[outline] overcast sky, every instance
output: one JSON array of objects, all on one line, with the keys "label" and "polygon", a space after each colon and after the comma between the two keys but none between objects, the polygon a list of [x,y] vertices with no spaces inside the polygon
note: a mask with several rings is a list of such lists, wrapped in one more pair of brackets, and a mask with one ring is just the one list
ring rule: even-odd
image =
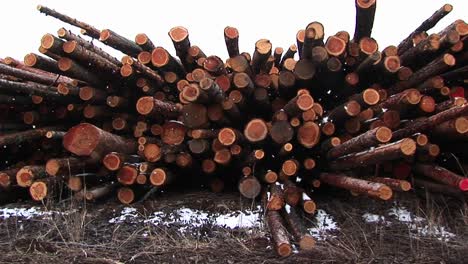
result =
[{"label": "overcast sky", "polygon": [[[2,37],[0,44],[0,57],[10,56],[21,59],[29,52],[37,52],[41,36],[46,33],[55,33],[61,27],[66,27],[78,34],[79,30],[53,18],[41,14],[35,9],[38,4],[44,5],[102,29],[108,28],[132,40],[137,33],[146,33],[157,46],[163,46],[173,53],[173,46],[167,34],[170,28],[176,26],[184,26],[188,28],[192,45],[199,45],[207,55],[217,55],[223,58],[227,57],[223,34],[224,26],[236,26],[240,33],[240,50],[252,53],[255,41],[262,38],[267,38],[273,43],[273,47],[288,47],[295,42],[295,35],[298,30],[304,28],[309,22],[318,21],[324,24],[326,36],[333,34],[341,30],[346,30],[352,35],[354,31],[355,17],[354,0],[286,1],[204,1],[200,0],[185,1],[171,0],[167,1],[115,0],[111,1],[83,0],[66,1],[61,0],[26,1],[4,1],[0,18]],[[437,32],[457,19],[467,19],[468,0],[378,0],[376,15],[372,36],[378,41],[380,49],[392,44],[397,44],[422,22],[445,3],[451,3],[455,9],[439,23],[432,31]],[[119,53],[111,52],[119,57]]]}]

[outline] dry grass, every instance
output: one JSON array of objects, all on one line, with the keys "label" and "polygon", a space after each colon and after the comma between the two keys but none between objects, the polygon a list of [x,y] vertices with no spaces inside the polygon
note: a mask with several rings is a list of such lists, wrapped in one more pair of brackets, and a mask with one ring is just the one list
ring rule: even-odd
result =
[{"label": "dry grass", "polygon": [[[1,220],[0,227],[0,263],[199,263],[450,263],[463,263],[464,254],[468,248],[466,241],[468,234],[467,226],[468,208],[465,203],[454,205],[453,201],[448,201],[444,204],[421,200],[408,193],[398,201],[416,215],[426,218],[428,225],[447,226],[458,236],[448,241],[440,241],[435,238],[415,236],[405,223],[393,223],[387,226],[383,223],[364,224],[362,217],[363,213],[370,212],[385,214],[393,204],[359,198],[339,197],[332,201],[318,199],[319,206],[334,217],[340,228],[335,237],[325,241],[319,241],[312,252],[301,252],[284,259],[278,258],[271,247],[263,226],[250,232],[203,225],[193,233],[179,233],[176,228],[156,226],[150,223],[130,224],[109,224],[109,220],[124,207],[114,202],[103,203],[91,206],[84,204],[76,204],[66,201],[48,206],[47,208],[67,210],[72,213],[61,215],[54,215],[51,219],[20,221],[13,219]],[[166,194],[160,198],[136,206],[142,218],[148,217],[154,210],[170,210],[184,205],[191,208],[219,212],[254,207],[250,201],[240,200],[237,195],[215,195],[204,193]],[[310,226],[314,221],[311,217],[306,223]]]}]

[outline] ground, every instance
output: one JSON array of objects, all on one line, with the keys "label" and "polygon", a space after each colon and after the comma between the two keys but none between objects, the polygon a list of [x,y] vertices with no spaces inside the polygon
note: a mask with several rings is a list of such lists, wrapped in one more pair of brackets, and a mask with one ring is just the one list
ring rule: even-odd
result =
[{"label": "ground", "polygon": [[[466,263],[465,256],[468,251],[468,206],[456,200],[445,199],[435,202],[431,199],[423,199],[413,193],[399,194],[391,201],[384,202],[362,197],[353,197],[342,193],[331,195],[316,194],[315,198],[320,210],[316,216],[306,216],[304,221],[318,241],[315,249],[309,252],[297,251],[289,257],[281,258],[277,256],[270,242],[268,232],[262,220],[263,212],[258,202],[243,199],[237,194],[216,194],[200,191],[184,193],[164,193],[131,207],[122,205],[111,199],[95,204],[85,204],[65,200],[48,204],[23,203],[4,205],[0,211],[0,263]],[[23,213],[10,209],[22,207]]]}]

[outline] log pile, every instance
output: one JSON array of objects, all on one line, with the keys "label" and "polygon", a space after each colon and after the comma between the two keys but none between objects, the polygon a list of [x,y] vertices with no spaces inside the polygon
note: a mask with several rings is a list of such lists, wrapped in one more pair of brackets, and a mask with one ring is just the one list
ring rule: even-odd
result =
[{"label": "log pile", "polygon": [[[45,34],[40,41],[39,53],[28,53],[22,61],[8,57],[0,60],[0,145],[3,159],[0,168],[0,202],[31,198],[37,201],[67,193],[78,199],[94,201],[113,196],[123,203],[128,204],[145,199],[157,190],[171,188],[207,187],[216,192],[236,188],[246,199],[261,197],[267,210],[266,217],[278,255],[286,256],[292,253],[290,236],[306,251],[316,243],[303,226],[301,215],[315,213],[316,205],[311,197],[314,189],[329,186],[328,193],[332,195],[334,189],[348,190],[351,194],[383,200],[390,200],[395,192],[421,190],[464,198],[468,185],[464,170],[468,168],[468,159],[463,155],[468,141],[468,106],[466,102],[468,26],[463,20],[456,20],[440,32],[428,34],[432,27],[453,9],[448,3],[434,13],[397,46],[380,47],[371,35],[376,7],[376,0],[356,0],[356,28],[353,36],[343,30],[325,38],[324,25],[313,21],[297,32],[295,43],[286,49],[276,47],[267,39],[257,40],[252,53],[239,51],[239,30],[228,25],[223,32],[229,59],[206,54],[201,47],[191,44],[188,29],[178,26],[168,31],[176,52],[176,57],[141,32],[132,40],[109,29],[101,30],[44,6],[37,6],[40,12],[81,29],[81,36],[65,28],[60,28],[56,34]],[[126,54],[120,60],[94,45],[92,38]]]}]

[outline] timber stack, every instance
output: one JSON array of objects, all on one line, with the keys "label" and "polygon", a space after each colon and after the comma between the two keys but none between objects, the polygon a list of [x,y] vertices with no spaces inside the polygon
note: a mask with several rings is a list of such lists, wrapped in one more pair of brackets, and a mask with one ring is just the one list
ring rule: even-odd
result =
[{"label": "timber stack", "polygon": [[[27,54],[22,61],[8,57],[0,60],[0,142],[2,157],[0,168],[0,198],[2,203],[28,198],[39,201],[66,193],[77,199],[95,201],[111,196],[128,205],[166,188],[209,187],[215,192],[236,189],[247,199],[261,198],[267,211],[266,216],[277,253],[283,257],[292,253],[290,236],[306,251],[316,243],[305,231],[302,216],[316,212],[313,190],[321,188],[331,195],[337,190],[381,200],[390,200],[395,192],[432,192],[464,199],[468,190],[468,180],[465,176],[468,160],[464,153],[468,144],[468,106],[465,93],[468,81],[468,25],[462,20],[456,20],[440,32],[430,32],[434,25],[453,9],[446,3],[396,46],[380,47],[371,35],[376,7],[376,0],[356,0],[356,25],[354,36],[342,30],[326,37],[323,24],[315,21],[298,31],[294,43],[286,49],[276,47],[267,39],[257,40],[252,53],[239,51],[239,31],[230,25],[224,29],[224,37],[229,56],[226,60],[205,53],[202,48],[191,43],[188,30],[180,26],[170,29],[169,34],[175,49],[175,56],[165,47],[159,46],[143,32],[130,39],[110,29],[100,29],[43,6],[37,6],[40,12],[81,29],[81,36],[66,28],[60,28],[56,34],[45,34],[40,41],[39,52]],[[126,55],[119,59],[93,44],[93,38]]]}]

